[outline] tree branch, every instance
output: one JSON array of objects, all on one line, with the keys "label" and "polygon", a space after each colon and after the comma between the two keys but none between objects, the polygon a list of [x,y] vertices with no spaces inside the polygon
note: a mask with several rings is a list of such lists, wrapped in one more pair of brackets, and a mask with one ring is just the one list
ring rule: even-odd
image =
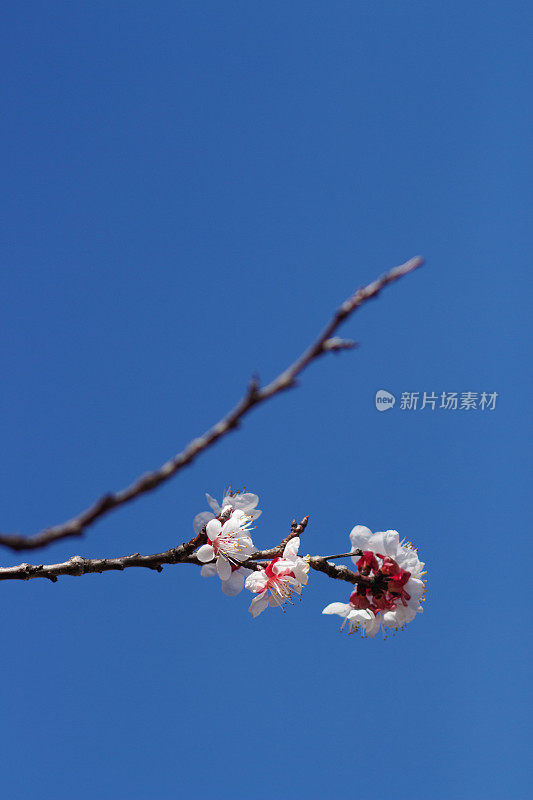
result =
[{"label": "tree branch", "polygon": [[[311,362],[327,352],[334,352],[352,347],[354,343],[332,336],[343,321],[368,300],[377,297],[381,289],[424,264],[422,257],[416,257],[392,269],[367,286],[359,289],[339,307],[323,331],[295,362],[269,383],[261,388],[256,378],[252,379],[244,396],[234,409],[200,437],[191,441],[182,452],[173,457],[156,470],[145,474],[121,491],[106,494],[78,515],[62,524],[45,529],[31,536],[16,534],[0,534],[0,544],[17,551],[38,548],[67,537],[80,536],[88,526],[111,511],[158,487],[190,463],[201,453],[229,432],[237,427],[241,420],[251,409],[279,393],[296,385],[296,378]],[[72,574],[68,572],[59,574]]]},{"label": "tree branch", "polygon": [[[55,583],[62,576],[68,575],[76,577],[87,574],[111,571],[123,571],[128,568],[135,567],[147,568],[159,572],[163,571],[163,566],[169,564],[191,564],[201,566],[199,560],[193,555],[194,551],[206,541],[205,527],[199,534],[188,542],[161,553],[150,555],[133,554],[116,558],[88,559],[81,556],[73,556],[65,562],[46,565],[42,564],[36,565],[25,563],[16,566],[0,568],[0,581],[9,580],[29,580],[35,578],[46,578]],[[290,534],[276,547],[254,553],[242,566],[254,569],[259,568],[259,562],[271,560],[282,553],[285,546],[289,540],[303,533],[308,523],[308,516],[305,516],[299,524],[292,520]],[[333,578],[347,581],[354,584],[364,579],[344,566],[332,564],[322,557],[314,556],[309,558],[310,567]],[[361,551],[355,551],[357,555]]]}]

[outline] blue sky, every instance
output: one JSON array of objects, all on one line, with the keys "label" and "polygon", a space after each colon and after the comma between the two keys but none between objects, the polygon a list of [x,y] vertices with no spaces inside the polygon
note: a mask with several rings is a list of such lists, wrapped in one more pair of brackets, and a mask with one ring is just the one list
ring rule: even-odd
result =
[{"label": "blue sky", "polygon": [[[393,639],[366,641],[338,634],[338,618],[320,616],[326,603],[348,599],[345,585],[313,573],[302,603],[282,614],[271,609],[254,622],[247,611],[250,597],[225,598],[216,579],[204,579],[190,566],[45,581],[3,582],[2,783],[7,798],[88,798],[239,798],[372,796],[376,800],[424,795],[439,800],[526,798],[530,646],[524,557],[530,548],[530,381],[527,345],[530,327],[531,5],[525,2],[134,2],[5,3],[3,40],[4,172],[1,296],[2,370],[2,530],[30,533],[68,518],[101,494],[160,464],[234,405],[254,370],[268,381],[301,352],[347,295],[388,268],[422,252],[428,264],[366,306],[342,329],[362,347],[312,365],[298,388],[257,410],[232,434],[160,490],[101,520],[84,538],[25,555],[2,552],[3,565],[164,550],[192,536],[191,518],[205,507],[204,491],[220,496],[225,485],[248,486],[262,497],[255,544],[271,547],[286,534],[291,517],[311,515],[302,550],[314,554],[344,552],[352,525],[396,529],[417,545],[429,568],[426,612]],[[373,396],[378,391],[499,392],[494,411],[393,410],[377,413]]]}]

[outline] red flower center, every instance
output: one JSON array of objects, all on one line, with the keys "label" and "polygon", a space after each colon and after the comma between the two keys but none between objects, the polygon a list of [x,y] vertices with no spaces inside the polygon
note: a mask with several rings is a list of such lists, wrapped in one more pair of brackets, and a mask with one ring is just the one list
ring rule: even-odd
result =
[{"label": "red flower center", "polygon": [[269,581],[276,580],[289,576],[294,577],[293,571],[289,568],[285,568],[278,572],[274,572],[273,568],[275,564],[282,560],[281,557],[277,557],[270,561],[265,568],[265,573]]},{"label": "red flower center", "polygon": [[[390,557],[370,551],[364,551],[357,563],[358,573],[366,579],[358,584],[356,589],[350,596],[349,602],[355,609],[368,609],[376,613],[395,609],[399,600],[405,607],[410,596],[404,588],[411,576],[410,572],[401,568],[395,560]],[[381,566],[377,559],[381,560]]]}]

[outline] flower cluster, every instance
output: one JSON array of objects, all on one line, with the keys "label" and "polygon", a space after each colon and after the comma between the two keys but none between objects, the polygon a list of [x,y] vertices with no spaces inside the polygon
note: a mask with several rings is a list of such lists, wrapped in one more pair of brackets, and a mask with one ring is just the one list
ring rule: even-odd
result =
[{"label": "flower cluster", "polygon": [[381,627],[395,630],[401,629],[423,610],[421,603],[425,590],[423,564],[419,559],[416,549],[408,542],[399,540],[399,534],[392,530],[374,533],[364,526],[357,526],[349,533],[353,552],[358,554],[351,557],[358,570],[356,589],[351,593],[348,604],[336,602],[330,604],[323,610],[323,614],[337,614],[345,619],[340,629],[347,623],[351,633],[360,632],[362,636],[374,637]]},{"label": "flower cluster", "polygon": [[[249,492],[235,492],[227,491],[220,505],[210,495],[206,495],[213,512],[202,512],[194,518],[193,524],[196,534],[203,532],[207,541],[198,548],[195,555],[202,564],[201,574],[205,577],[219,575],[224,594],[235,596],[245,587],[255,595],[248,609],[255,619],[268,607],[282,607],[300,593],[307,583],[310,565],[334,577],[346,579],[355,584],[347,603],[333,602],[323,609],[323,614],[337,614],[343,618],[341,629],[347,624],[350,633],[358,632],[364,637],[374,637],[380,629],[401,629],[423,610],[421,602],[425,591],[423,564],[419,559],[417,551],[410,542],[400,541],[398,532],[391,530],[373,533],[366,527],[358,525],[350,532],[351,548],[351,557],[358,571],[336,570],[330,561],[328,569],[323,569],[326,559],[298,556],[300,540],[295,529],[285,542],[281,555],[265,560],[274,553],[280,553],[282,545],[269,551],[257,552],[249,532],[253,522],[262,513],[257,507],[259,497]],[[298,529],[303,530],[307,521],[305,517]]]}]

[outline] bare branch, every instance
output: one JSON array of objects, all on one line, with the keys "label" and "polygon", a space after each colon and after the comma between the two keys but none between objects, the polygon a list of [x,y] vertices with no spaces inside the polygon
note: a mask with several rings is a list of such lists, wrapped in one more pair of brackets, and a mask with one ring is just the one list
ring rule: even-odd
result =
[{"label": "bare branch", "polygon": [[237,406],[202,436],[191,441],[182,452],[173,457],[156,470],[143,475],[123,490],[106,494],[78,515],[62,524],[44,529],[31,537],[18,534],[0,534],[0,544],[17,551],[37,548],[68,537],[80,536],[86,528],[112,510],[129,502],[142,495],[155,489],[190,463],[201,453],[229,432],[237,427],[243,417],[254,407],[283,391],[295,386],[295,379],[311,362],[327,352],[334,352],[352,347],[353,343],[333,336],[342,322],[364,303],[378,295],[382,288],[421,266],[423,262],[422,257],[416,257],[392,269],[367,286],[359,289],[341,305],[317,339],[295,362],[262,388],[256,376],[252,379],[244,396]]},{"label": "bare branch", "polygon": [[182,546],[162,553],[151,555],[142,555],[138,553],[117,558],[87,559],[80,556],[74,556],[65,562],[47,565],[32,565],[24,563],[13,567],[0,568],[0,581],[13,579],[17,580],[28,580],[34,578],[47,578],[53,582],[57,581],[58,577],[65,575],[78,576],[91,573],[101,573],[107,571],[122,571],[130,567],[143,567],[161,572],[164,564],[189,563],[200,563],[182,551]]}]

